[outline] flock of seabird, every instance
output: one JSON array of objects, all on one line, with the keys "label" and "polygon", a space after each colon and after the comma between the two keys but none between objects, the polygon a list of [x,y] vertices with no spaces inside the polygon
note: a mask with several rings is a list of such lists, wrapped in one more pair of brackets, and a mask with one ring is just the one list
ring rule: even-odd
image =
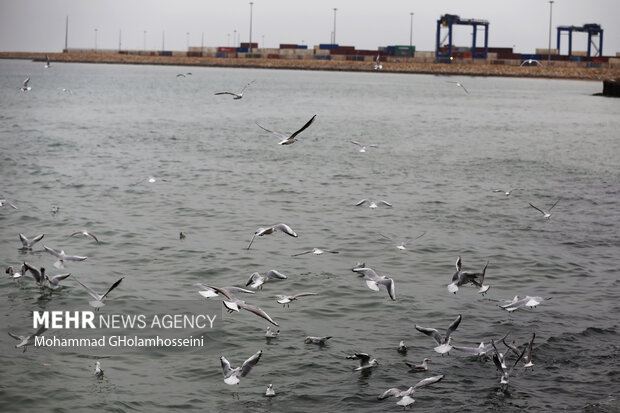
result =
[{"label": "flock of seabird", "polygon": [[[535,332],[522,351],[513,343],[506,343],[506,336],[500,339],[508,350],[504,354],[499,351],[494,340],[487,344],[482,341],[478,347],[452,346],[452,337],[463,319],[460,313],[443,334],[436,329],[415,324],[415,329],[433,339],[436,344],[434,351],[442,355],[449,355],[451,350],[492,359],[500,374],[500,388],[505,389],[509,381],[509,377],[521,361],[526,369],[533,367],[532,354]],[[233,286],[221,287],[197,283],[200,295],[206,298],[219,297],[228,312],[238,312],[243,309],[265,320],[274,326],[278,326],[277,322],[262,309],[239,298],[235,294],[254,294],[255,291]],[[456,270],[448,287],[448,292],[456,294],[460,287],[469,284],[477,285],[479,294],[484,294],[491,288],[483,282],[489,263],[488,261],[480,272],[463,271],[460,255],[456,262]],[[5,270],[11,279],[18,280],[29,272],[39,287],[57,289],[61,282],[72,274],[60,274],[50,277],[45,272],[45,268],[37,269],[25,261],[17,272],[11,265]],[[396,291],[394,279],[376,272],[363,263],[359,263],[351,270],[364,279],[367,287],[374,291],[380,291],[379,285],[384,286],[391,300],[396,300]],[[415,402],[412,396],[416,390],[436,383],[445,378],[443,374],[425,378],[404,390],[395,387],[382,392],[377,398],[381,400],[390,397],[400,398],[396,405],[406,408]],[[236,368],[232,368],[230,362],[222,355],[220,361],[225,384],[238,385],[241,378],[245,378],[261,359],[261,349]],[[520,298],[517,296],[498,306],[510,313],[522,307],[533,308],[549,298],[527,296]],[[264,284],[271,280],[287,280],[287,276],[275,270],[270,270],[264,276],[255,271],[244,285],[254,290],[262,289]],[[272,226],[257,228],[246,249],[250,249],[256,237],[282,232],[292,237],[299,236],[288,224],[280,223]],[[101,294],[72,277],[94,300],[88,304],[97,309],[105,305],[104,300],[122,281],[124,276],[114,282],[105,293]],[[297,137],[317,119],[315,114],[299,129],[289,136],[266,128],[257,123],[260,128],[278,137],[280,145],[289,145],[297,141]],[[364,371],[380,365],[379,361],[364,352],[357,352],[345,358],[360,361],[355,371]],[[85,261],[87,257],[67,254],[44,245],[43,249],[56,258],[55,267],[62,268],[66,261]],[[26,350],[27,346],[33,345],[35,337],[44,333],[47,329],[42,328],[29,335],[8,334],[20,342],[14,347]],[[314,292],[302,292],[290,295],[276,295],[276,301],[286,307],[299,298],[318,295]],[[35,244],[43,239],[44,233],[30,239],[20,232],[19,237],[23,250],[32,250]],[[405,361],[410,372],[428,372],[430,359],[425,357],[420,364]],[[367,205],[372,209],[382,206],[392,207],[392,204],[382,199],[378,200],[362,199],[355,206]],[[304,343],[324,346],[332,336],[306,336]],[[308,254],[320,255],[324,253],[338,254],[338,251],[317,247],[292,255],[297,256]],[[250,81],[237,93],[226,91],[214,93],[217,95],[230,95],[237,100],[242,98],[245,91],[254,81]],[[426,232],[397,244],[392,237],[380,234],[384,238],[394,242],[398,250],[405,250],[407,243],[423,236]],[[89,237],[99,244],[99,240],[91,231],[79,230],[69,235]],[[541,209],[530,203],[531,207],[539,211],[545,219],[551,218],[551,211],[557,204],[559,200],[546,210]],[[265,333],[266,340],[279,338],[280,330],[273,330],[268,326]],[[360,153],[378,146],[374,144],[363,144],[352,139],[350,142],[360,147]],[[104,373],[98,360],[95,366],[94,375],[101,379]],[[397,349],[403,355],[408,352],[405,342],[401,340]],[[269,384],[264,395],[270,397],[275,396],[273,384]],[[7,205],[15,210],[19,208],[5,199],[0,199],[0,207]],[[24,91],[31,91],[29,76],[20,89]],[[509,352],[515,355],[515,359],[507,368],[506,357]],[[508,190],[492,190],[510,196],[517,188]],[[459,82],[451,82],[468,94],[468,90]],[[380,70],[382,66],[377,55],[375,70]],[[183,239],[187,236],[180,231],[179,239]],[[184,73],[176,77],[186,77],[192,73]],[[156,178],[150,177],[148,182],[155,182]],[[48,58],[45,67],[51,66]]]}]

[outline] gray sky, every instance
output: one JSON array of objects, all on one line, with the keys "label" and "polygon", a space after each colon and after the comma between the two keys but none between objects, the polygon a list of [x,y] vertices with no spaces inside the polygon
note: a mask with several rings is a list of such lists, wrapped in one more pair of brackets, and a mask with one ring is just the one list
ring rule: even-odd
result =
[{"label": "gray sky", "polygon": [[[352,45],[359,49],[376,49],[380,46],[409,43],[411,11],[413,14],[413,44],[420,50],[435,50],[436,20],[444,13],[456,14],[463,18],[485,19],[489,21],[489,47],[515,47],[515,52],[534,53],[536,48],[547,48],[549,32],[549,2],[545,0],[437,0],[433,1],[387,0],[382,1],[328,0],[297,1],[291,0],[254,0],[252,40],[265,47],[277,47],[281,42],[313,45],[330,42],[336,7],[336,42],[341,45]],[[188,37],[190,46],[200,46],[203,31],[205,47],[234,45],[235,29],[241,42],[249,41],[250,9],[249,1],[241,0],[0,0],[0,51],[27,51],[60,52],[65,44],[65,18],[69,15],[69,48],[94,48],[96,36],[98,48],[117,49],[121,30],[122,49],[143,49],[146,29],[146,49],[161,50],[163,32],[165,32],[165,50],[186,50]],[[604,31],[603,54],[614,56],[620,49],[620,0],[554,0],[553,9],[552,48],[556,43],[556,26],[599,23]],[[455,26],[454,45],[467,46],[471,44],[471,26]],[[587,33],[573,34],[573,50],[587,50]],[[562,53],[566,53],[568,39],[565,35],[562,39]],[[479,47],[483,44],[479,35]]]}]

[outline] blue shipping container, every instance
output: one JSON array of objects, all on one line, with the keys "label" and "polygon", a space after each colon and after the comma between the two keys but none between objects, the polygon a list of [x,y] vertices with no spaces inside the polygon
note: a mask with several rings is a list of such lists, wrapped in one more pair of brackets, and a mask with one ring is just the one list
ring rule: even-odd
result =
[{"label": "blue shipping container", "polygon": [[339,45],[337,44],[319,44],[319,49],[328,50],[333,50],[338,49]]},{"label": "blue shipping container", "polygon": [[235,51],[242,53],[247,53],[249,52],[249,48],[247,47],[239,47],[235,49],[237,50]]},{"label": "blue shipping container", "polygon": [[300,49],[308,49],[308,46],[306,45],[298,45],[297,48]]}]

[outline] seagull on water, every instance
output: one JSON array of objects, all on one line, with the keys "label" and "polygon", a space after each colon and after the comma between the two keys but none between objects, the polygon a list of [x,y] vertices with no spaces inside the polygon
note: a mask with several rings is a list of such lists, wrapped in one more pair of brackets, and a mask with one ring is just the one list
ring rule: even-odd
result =
[{"label": "seagull on water", "polygon": [[23,263],[26,268],[33,276],[40,287],[47,287],[53,290],[57,289],[60,285],[61,281],[67,278],[72,274],[66,273],[56,275],[50,278],[45,272],[44,266],[39,269],[25,262]]},{"label": "seagull on water", "polygon": [[45,234],[40,234],[34,237],[30,240],[23,234],[21,232],[19,235],[20,240],[22,244],[22,250],[32,250],[33,246],[42,239],[43,239],[44,235]]},{"label": "seagull on water", "polygon": [[381,63],[380,62],[380,54],[378,54],[376,58],[375,64],[374,66],[374,70],[381,70],[383,67]]},{"label": "seagull on water", "polygon": [[0,207],[4,207],[2,206],[7,205],[14,209],[18,209],[14,204],[5,199],[0,199]]},{"label": "seagull on water", "polygon": [[304,339],[304,343],[309,344],[316,344],[321,346],[325,345],[327,340],[333,337],[331,336],[320,337],[314,336],[308,336]]},{"label": "seagull on water", "polygon": [[294,256],[298,256],[312,253],[312,254],[316,255],[320,255],[324,253],[338,254],[339,252],[337,251],[324,249],[318,248],[315,247],[310,250],[308,250],[295,254],[291,255]]},{"label": "seagull on water", "polygon": [[80,235],[93,238],[97,243],[99,243],[98,238],[93,233],[86,230],[79,230],[81,231],[76,231],[71,234],[70,236],[72,237],[78,235]]},{"label": "seagull on water", "polygon": [[49,253],[59,259],[54,265],[55,267],[60,268],[64,268],[64,261],[83,261],[88,258],[84,256],[74,256],[65,254],[64,249],[59,252],[43,244],[44,249]]},{"label": "seagull on water", "polygon": [[104,374],[104,370],[101,367],[101,365],[99,361],[98,360],[95,364],[94,375],[98,378],[102,378]]},{"label": "seagull on water", "polygon": [[399,344],[398,350],[397,351],[402,354],[406,354],[408,349],[404,341],[402,339]]},{"label": "seagull on water", "polygon": [[278,326],[278,325],[268,314],[258,307],[253,305],[247,304],[245,301],[238,298],[232,293],[232,289],[228,288],[223,288],[212,286],[206,286],[215,291],[219,295],[223,296],[226,300],[223,300],[223,304],[227,309],[230,314],[234,311],[238,312],[242,309],[253,313],[258,316],[263,318],[268,321],[273,325]]},{"label": "seagull on water", "polygon": [[20,90],[26,92],[31,90],[31,88],[29,85],[30,77],[29,77],[23,81],[23,84]]},{"label": "seagull on water", "polygon": [[227,359],[223,356],[220,357],[220,359],[224,377],[224,381],[226,384],[233,385],[240,383],[239,377],[246,377],[253,367],[257,364],[260,359],[262,354],[262,349],[249,358],[243,363],[241,367],[237,367],[233,369]]},{"label": "seagull on water", "polygon": [[427,363],[431,361],[430,359],[426,358],[424,358],[421,364],[417,364],[409,362],[405,362],[405,364],[409,367],[411,372],[412,371],[417,372],[428,371],[428,365]]},{"label": "seagull on water", "polygon": [[360,143],[360,142],[353,140],[350,141],[350,142],[360,147],[359,152],[364,153],[366,152],[368,148],[372,148],[377,147],[379,146],[375,144],[371,144],[365,145]]},{"label": "seagull on water", "polygon": [[559,199],[547,210],[546,211],[537,207],[530,203],[529,204],[531,207],[537,210],[542,213],[544,218],[549,219],[551,216],[551,210],[556,206],[559,201]]},{"label": "seagull on water", "polygon": [[273,385],[271,384],[269,384],[266,390],[265,395],[267,397],[272,397],[276,396],[276,394],[273,388]]},{"label": "seagull on water", "polygon": [[125,277],[122,277],[115,282],[103,295],[101,295],[82,283],[74,277],[75,281],[83,287],[88,293],[90,295],[96,300],[90,301],[89,304],[97,310],[101,307],[105,306],[105,303],[103,302],[109,293],[117,287],[122,281]]},{"label": "seagull on water", "polygon": [[27,269],[24,262],[21,266],[21,267],[19,272],[15,272],[13,266],[10,266],[6,269],[6,273],[15,281],[24,276],[27,270]]},{"label": "seagull on water", "polygon": [[508,312],[512,312],[522,307],[532,308],[536,308],[540,303],[546,300],[550,300],[552,298],[545,298],[538,296],[534,297],[530,296],[527,296],[521,299],[517,295],[512,300],[507,303],[509,304],[500,305],[500,308],[507,310]]},{"label": "seagull on water", "polygon": [[371,201],[367,199],[363,199],[354,205],[356,206],[360,206],[366,204],[372,209],[376,208],[380,205],[384,205],[392,208],[392,204],[384,200],[375,201]]},{"label": "seagull on water", "polygon": [[282,306],[290,307],[290,303],[296,300],[301,297],[307,296],[318,295],[318,293],[306,292],[302,292],[304,293],[300,293],[293,295],[277,295],[276,298],[278,303],[284,305]]},{"label": "seagull on water", "polygon": [[495,189],[491,192],[498,193],[502,193],[506,196],[510,196],[511,195],[513,191],[517,190],[521,190],[521,188],[514,188],[507,191],[502,189]]},{"label": "seagull on water", "polygon": [[378,396],[379,401],[389,397],[394,397],[401,398],[397,405],[401,406],[405,409],[416,401],[410,396],[418,389],[435,383],[443,379],[444,375],[439,375],[426,378],[420,381],[413,386],[408,388],[407,390],[401,390],[397,388],[391,388],[387,390]]},{"label": "seagull on water", "polygon": [[418,239],[422,237],[427,232],[423,232],[423,233],[416,237],[407,239],[400,243],[397,243],[394,239],[394,238],[388,236],[381,233],[378,235],[380,235],[384,238],[396,243],[396,248],[400,250],[406,250],[406,246],[410,241]]},{"label": "seagull on water", "polygon": [[27,351],[27,346],[34,345],[36,337],[44,333],[48,328],[42,325],[35,333],[25,336],[17,335],[8,331],[9,336],[15,339],[21,341],[17,345],[16,343],[15,348],[23,348],[23,352]]},{"label": "seagull on water", "polygon": [[348,359],[359,360],[360,366],[354,369],[354,371],[359,371],[368,369],[373,367],[379,365],[378,359],[371,359],[367,353],[356,353],[345,358]]},{"label": "seagull on water", "polygon": [[272,279],[277,279],[281,280],[289,278],[287,276],[275,270],[269,270],[264,276],[259,274],[258,272],[254,272],[250,277],[246,283],[246,286],[255,289],[259,288],[262,289],[263,284],[267,282]]},{"label": "seagull on water", "polygon": [[[521,359],[524,364],[524,368],[533,368],[534,364],[532,361],[532,348],[535,337],[535,333],[532,333],[532,336],[525,348],[525,353]],[[516,355],[518,356],[522,353],[518,349],[514,344],[514,342],[511,344],[507,343],[504,336],[502,340],[505,346],[512,351]]]},{"label": "seagull on water", "polygon": [[48,68],[50,68],[51,64],[50,60],[48,55],[46,55],[46,62],[44,67],[47,69]]},{"label": "seagull on water", "polygon": [[379,291],[379,284],[384,285],[386,288],[391,299],[395,301],[395,285],[393,279],[385,276],[379,276],[373,269],[366,267],[361,268],[355,268],[351,270],[355,272],[361,274],[360,277],[364,277],[366,281],[366,285],[373,291]]},{"label": "seagull on water", "polygon": [[252,237],[249,244],[247,248],[249,250],[256,236],[262,236],[266,235],[271,234],[277,231],[281,231],[292,237],[299,237],[292,228],[284,223],[280,223],[270,227],[264,228],[258,228]]},{"label": "seagull on water", "polygon": [[276,331],[271,330],[271,327],[268,326],[265,333],[265,337],[268,339],[270,339],[277,338],[279,334],[280,330],[276,330]]},{"label": "seagull on water", "polygon": [[457,81],[448,81],[448,83],[452,83],[456,85],[457,87],[461,87],[466,93],[467,94],[469,94],[468,90],[459,82]]},{"label": "seagull on water", "polygon": [[253,80],[247,84],[242,88],[240,92],[237,93],[225,91],[223,92],[218,92],[214,94],[216,95],[224,95],[229,94],[227,95],[232,95],[234,100],[242,99],[245,89],[252,84],[255,80]]},{"label": "seagull on water", "polygon": [[472,272],[468,271],[462,271],[461,258],[459,255],[456,262],[456,271],[452,278],[452,283],[447,286],[449,292],[456,294],[460,286],[464,285],[468,283],[472,283],[480,288],[479,292],[482,294],[486,293],[490,287],[482,284],[486,270],[488,266],[488,261],[486,264],[481,273]]},{"label": "seagull on water", "polygon": [[311,125],[315,119],[316,115],[314,115],[307,123],[298,130],[289,136],[287,136],[278,132],[273,131],[266,128],[257,123],[257,125],[264,130],[277,136],[282,140],[278,143],[281,145],[288,145],[293,143],[298,140],[295,137]]},{"label": "seagull on water", "polygon": [[422,327],[416,324],[415,327],[417,330],[431,337],[435,340],[438,346],[433,349],[442,355],[446,353],[449,355],[449,351],[452,349],[451,340],[451,335],[457,328],[461,322],[462,316],[459,314],[457,318],[450,324],[446,331],[445,337],[440,334],[436,329],[432,328],[428,328]]},{"label": "seagull on water", "polygon": [[504,363],[503,356],[501,360],[497,349],[493,340],[490,341],[495,351],[493,355],[493,361],[496,367],[502,374],[500,380],[500,386],[504,389],[506,388],[509,382],[509,376],[512,372],[515,367],[519,362],[523,356],[526,351],[526,348],[524,348],[515,361],[513,365],[508,369]]}]

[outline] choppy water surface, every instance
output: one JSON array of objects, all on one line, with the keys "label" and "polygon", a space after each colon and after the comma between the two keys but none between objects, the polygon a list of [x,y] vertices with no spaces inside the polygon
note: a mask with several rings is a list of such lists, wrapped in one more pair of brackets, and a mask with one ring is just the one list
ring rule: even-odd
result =
[{"label": "choppy water surface", "polygon": [[[193,282],[243,286],[251,273],[276,269],[290,276],[288,280],[269,283],[251,299],[280,323],[281,336],[267,344],[263,334],[268,323],[246,311],[224,316],[226,331],[210,334],[208,349],[180,354],[158,351],[98,356],[106,372],[103,381],[93,377],[94,356],[32,348],[20,354],[7,332],[30,333],[31,311],[55,304],[82,309],[89,297],[71,278],[51,296],[43,296],[29,276],[16,285],[5,277],[0,283],[1,411],[31,410],[88,411],[92,408],[114,411],[397,411],[396,399],[377,401],[377,395],[391,387],[407,388],[428,375],[445,374],[443,381],[416,393],[415,411],[615,411],[620,370],[618,253],[620,244],[619,100],[591,96],[603,88],[599,82],[488,78],[454,78],[412,75],[191,68],[193,76],[175,78],[188,68],[141,66],[57,64],[45,70],[42,63],[0,60],[0,196],[14,202],[20,209],[0,208],[0,264],[18,266],[23,260],[52,269],[54,259],[38,245],[32,253],[20,253],[18,234],[45,234],[45,244],[89,259],[66,267],[75,277],[101,291],[122,275],[126,278],[105,307],[137,305],[153,300],[199,299]],[[515,370],[507,392],[499,391],[499,376],[492,364],[456,354],[442,357],[433,352],[434,341],[414,329],[415,324],[443,329],[460,313],[463,317],[452,344],[470,346],[509,334],[520,346],[535,332],[534,371]],[[480,270],[488,259],[486,283],[492,286],[486,298],[463,286],[455,296],[446,291],[459,254],[465,270]],[[384,289],[374,293],[350,269],[359,261],[395,279],[397,300],[391,301]],[[219,355],[237,365],[261,348],[263,358],[238,387],[223,383]],[[506,313],[494,302],[518,295],[553,297],[536,309]],[[318,118],[294,145],[284,147],[254,123],[282,132],[293,132],[316,113]],[[286,222],[300,234],[296,240],[280,233],[257,239],[249,252],[245,248],[256,227]],[[382,363],[369,374],[354,373],[355,362],[344,358],[355,351],[368,352]],[[273,296],[303,291],[320,293],[282,309]],[[409,373],[404,360],[421,361],[425,356],[433,360],[428,374]],[[403,239],[427,232],[402,252],[378,234]],[[219,90],[236,90],[256,79],[241,101],[212,94]],[[354,207],[363,198],[386,199],[394,208]],[[83,226],[98,234],[102,243],[67,235]],[[305,344],[306,335],[334,336],[324,348]],[[340,254],[290,256],[313,247],[339,250]],[[527,204],[547,207],[560,199],[549,221]],[[350,140],[379,145],[361,154]],[[262,395],[270,382],[279,394],[271,400]],[[30,75],[32,91],[23,94],[17,88]],[[491,191],[496,188],[521,188],[508,197]],[[395,351],[401,339],[410,347],[406,357]],[[470,95],[446,80],[460,80]],[[72,96],[57,88],[72,88]]]}]

